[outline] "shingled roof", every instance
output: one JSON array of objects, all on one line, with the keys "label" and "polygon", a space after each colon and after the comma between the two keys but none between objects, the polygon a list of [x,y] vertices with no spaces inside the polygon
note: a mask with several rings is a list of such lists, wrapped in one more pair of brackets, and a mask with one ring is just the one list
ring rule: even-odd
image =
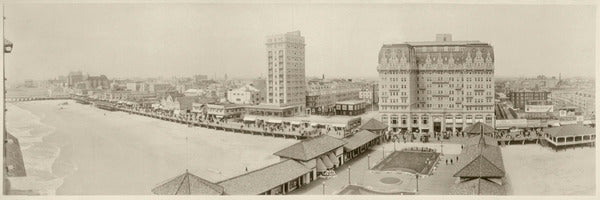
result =
[{"label": "shingled roof", "polygon": [[347,142],[344,146],[345,151],[351,151],[367,143],[368,142],[378,138],[379,137],[378,135],[367,130],[363,130],[347,138],[342,139]]},{"label": "shingled roof", "polygon": [[279,151],[273,154],[285,158],[289,158],[297,160],[307,161],[335,149],[340,147],[346,144],[347,142],[328,135],[323,135],[316,137],[307,139],[294,144]]},{"label": "shingled roof", "polygon": [[224,190],[222,186],[218,185],[207,180],[201,178],[190,173],[186,169],[186,172],[161,184],[153,189],[152,190],[153,193],[159,195],[222,195]]},{"label": "shingled roof", "polygon": [[482,139],[480,136],[479,136],[468,138],[465,142],[465,146],[470,146],[477,145],[483,142],[483,143],[487,145],[498,146],[498,140],[492,137],[484,135]]},{"label": "shingled roof", "polygon": [[255,195],[260,194],[297,178],[312,171],[299,162],[292,160],[286,159],[282,161],[257,170],[224,180],[218,183],[225,188],[225,194],[230,195]]},{"label": "shingled roof", "polygon": [[459,157],[458,170],[454,175],[454,177],[473,177],[471,178],[480,177],[505,177],[505,172],[500,147],[493,145],[486,144],[485,140],[485,136],[479,135],[481,136],[475,137],[479,139],[479,143],[475,145],[466,146],[462,151]]},{"label": "shingled roof", "polygon": [[595,128],[588,127],[581,125],[577,124],[573,124],[571,125],[565,125],[557,127],[548,128],[544,130],[547,133],[554,137],[568,136],[583,135],[588,135],[595,134]]},{"label": "shingled roof", "polygon": [[483,130],[484,134],[490,134],[495,132],[494,128],[486,124],[481,122],[478,122],[474,124],[466,128],[465,128],[464,132],[468,134],[479,134],[481,133],[481,129],[483,126]]},{"label": "shingled roof", "polygon": [[486,179],[479,178],[475,178],[470,180],[464,181],[454,185],[453,186],[450,194],[455,195],[505,195],[506,193],[504,186],[493,182]]},{"label": "shingled roof", "polygon": [[389,127],[385,124],[373,118],[371,118],[371,119],[362,125],[361,125],[360,129],[363,130],[371,130],[369,131],[378,130],[383,130],[388,128]]}]

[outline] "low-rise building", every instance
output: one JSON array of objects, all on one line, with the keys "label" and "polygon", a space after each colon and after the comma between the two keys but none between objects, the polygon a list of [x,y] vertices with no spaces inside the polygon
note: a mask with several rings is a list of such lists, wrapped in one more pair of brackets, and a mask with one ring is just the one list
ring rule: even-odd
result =
[{"label": "low-rise building", "polygon": [[244,107],[240,105],[224,103],[210,103],[206,104],[205,113],[206,111],[206,117],[210,119],[224,119],[241,118],[242,114],[243,112],[244,114]]},{"label": "low-rise building", "polygon": [[256,105],[260,103],[261,101],[261,97],[260,90],[257,89],[250,85],[245,85],[237,89],[228,91],[227,94],[227,100],[232,103],[237,104],[247,104]]},{"label": "low-rise building", "polygon": [[274,153],[274,155],[279,156],[281,160],[291,159],[299,162],[311,171],[306,178],[310,182],[317,179],[317,177],[326,171],[335,169],[344,163],[343,154],[344,150],[343,147],[348,142],[326,135],[322,135],[317,137],[307,139]]},{"label": "low-rise building", "polygon": [[366,102],[365,102],[361,100],[349,100],[345,101],[337,102],[335,108],[336,115],[347,115],[354,116],[364,114],[366,109]]}]

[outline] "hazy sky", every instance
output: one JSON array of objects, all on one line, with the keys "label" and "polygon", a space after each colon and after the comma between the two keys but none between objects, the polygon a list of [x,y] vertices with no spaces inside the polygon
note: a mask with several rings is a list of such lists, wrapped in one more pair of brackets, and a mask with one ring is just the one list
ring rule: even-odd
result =
[{"label": "hazy sky", "polygon": [[7,56],[7,77],[13,80],[53,78],[73,70],[81,70],[92,75],[103,74],[111,77],[189,76],[196,74],[216,75],[221,78],[225,72],[230,77],[256,77],[266,73],[266,49],[264,44],[266,35],[300,30],[306,41],[306,75],[347,76],[376,76],[377,57],[379,49],[384,43],[401,43],[407,41],[434,41],[436,33],[452,33],[454,40],[478,40],[490,43],[494,47],[496,75],[518,75],[531,76],[541,74],[557,76],[560,71],[564,76],[593,75],[595,63],[595,10],[594,6],[480,5],[302,5],[211,5],[189,4],[11,4],[6,6],[6,35],[15,45],[13,52]]}]

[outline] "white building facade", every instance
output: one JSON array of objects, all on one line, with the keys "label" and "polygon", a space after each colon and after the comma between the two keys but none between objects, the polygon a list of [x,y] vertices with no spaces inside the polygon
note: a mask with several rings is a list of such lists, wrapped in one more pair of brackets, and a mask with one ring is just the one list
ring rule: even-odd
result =
[{"label": "white building facade", "polygon": [[276,35],[267,36],[266,41],[268,68],[266,94],[267,94],[266,103],[271,105],[275,105],[280,107],[291,106],[297,106],[296,112],[303,112],[305,105],[305,93],[306,89],[305,80],[305,45],[304,38],[299,31]]},{"label": "white building facade", "polygon": [[493,85],[494,63],[493,47],[489,44],[477,41],[453,41],[450,34],[440,34],[436,41],[426,42],[409,42],[398,44],[384,44],[379,53],[379,64],[377,68],[379,75],[379,108],[382,122],[386,123],[391,130],[397,131],[401,130],[431,132],[452,131],[459,131],[476,122],[483,122],[494,127],[494,89]]}]

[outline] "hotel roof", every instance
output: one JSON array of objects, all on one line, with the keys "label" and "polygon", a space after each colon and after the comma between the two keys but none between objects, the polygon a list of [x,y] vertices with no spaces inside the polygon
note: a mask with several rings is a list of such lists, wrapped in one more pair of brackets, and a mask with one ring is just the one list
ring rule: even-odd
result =
[{"label": "hotel roof", "polygon": [[347,138],[345,138],[341,139],[347,142],[344,146],[344,150],[350,151],[354,150],[367,143],[368,142],[378,138],[379,137],[378,135],[367,130],[363,130]]},{"label": "hotel roof", "polygon": [[407,45],[414,46],[437,46],[456,45],[488,45],[490,44],[478,41],[424,41],[420,42],[409,42],[394,44],[384,44],[383,47],[391,47]]},{"label": "hotel roof", "polygon": [[554,137],[568,136],[583,135],[590,135],[595,134],[595,128],[593,128],[577,124],[572,124],[574,125],[567,125],[556,127],[548,128],[544,130],[547,133]]},{"label": "hotel roof", "polygon": [[322,135],[317,137],[307,139],[290,146],[279,151],[273,154],[281,157],[294,159],[297,160],[307,161],[319,156],[330,151],[340,147],[346,144],[348,142],[326,135]]},{"label": "hotel roof", "polygon": [[225,188],[224,193],[230,195],[256,195],[265,192],[278,186],[293,180],[312,171],[296,161],[287,159],[285,160],[245,174],[230,178],[217,183]]},{"label": "hotel roof", "polygon": [[388,128],[389,127],[385,124],[373,118],[371,118],[371,119],[362,125],[361,125],[360,129],[363,130],[371,130],[369,131],[376,130],[383,130]]},{"label": "hotel roof", "polygon": [[207,180],[201,178],[190,173],[186,169],[186,172],[161,184],[153,189],[152,190],[153,193],[159,195],[222,195],[224,190],[222,186],[218,185]]},{"label": "hotel roof", "polygon": [[487,145],[498,146],[498,143],[496,139],[492,137],[483,135],[483,139],[481,136],[477,136],[468,138],[465,142],[465,146],[469,146],[478,145],[482,143],[482,142]]},{"label": "hotel roof", "polygon": [[477,178],[461,182],[452,186],[452,189],[450,194],[455,195],[505,195],[506,193],[504,186],[485,179]]}]

